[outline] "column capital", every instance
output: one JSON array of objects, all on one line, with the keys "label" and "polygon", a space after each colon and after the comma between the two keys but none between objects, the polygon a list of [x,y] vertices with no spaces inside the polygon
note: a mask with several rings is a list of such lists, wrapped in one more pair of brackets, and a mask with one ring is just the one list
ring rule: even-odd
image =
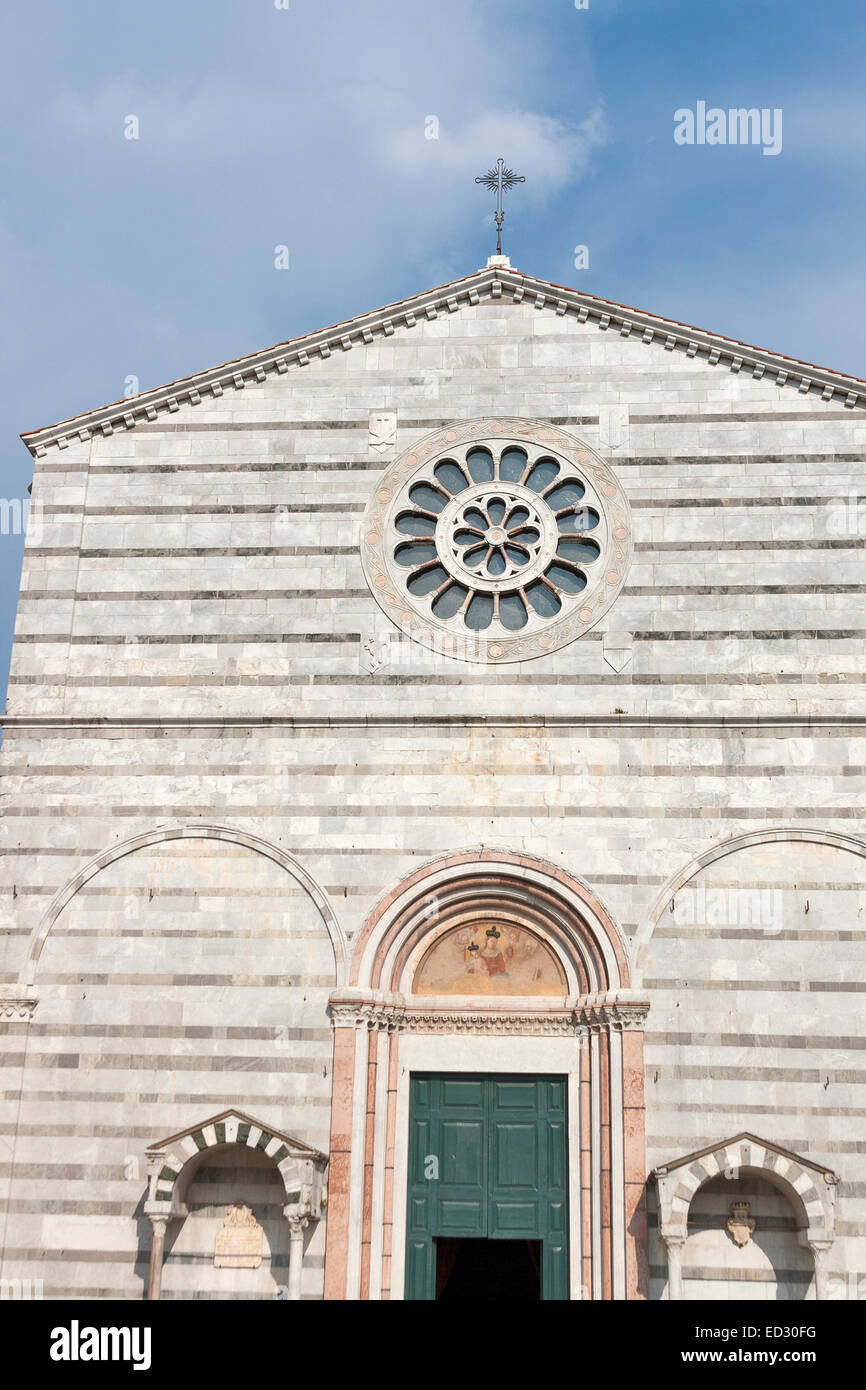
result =
[{"label": "column capital", "polygon": [[400,1026],[405,1010],[405,1000],[403,995],[382,991],[364,991],[352,988],[335,990],[329,997],[329,1009],[334,1027],[348,1027],[373,1031],[379,1029],[394,1030]]},{"label": "column capital", "polygon": [[826,1256],[832,1247],[834,1242],[832,1238],[811,1238],[807,1235],[804,1243],[817,1259]]}]

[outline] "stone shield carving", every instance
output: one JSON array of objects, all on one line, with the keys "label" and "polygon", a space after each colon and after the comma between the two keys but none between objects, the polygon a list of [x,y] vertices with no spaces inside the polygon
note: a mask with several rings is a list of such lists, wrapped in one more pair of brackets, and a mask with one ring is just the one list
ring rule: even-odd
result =
[{"label": "stone shield carving", "polygon": [[740,1247],[744,1247],[749,1241],[755,1229],[755,1220],[750,1215],[750,1203],[743,1201],[731,1203],[730,1210],[731,1214],[726,1223],[726,1228],[735,1244]]}]

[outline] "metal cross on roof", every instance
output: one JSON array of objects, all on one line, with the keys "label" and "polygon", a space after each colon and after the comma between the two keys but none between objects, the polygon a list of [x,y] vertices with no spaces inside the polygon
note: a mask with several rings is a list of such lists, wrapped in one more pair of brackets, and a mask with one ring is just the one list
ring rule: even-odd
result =
[{"label": "metal cross on roof", "polygon": [[502,195],[504,191],[511,188],[514,184],[525,182],[525,177],[514,174],[512,170],[505,167],[504,161],[501,156],[497,161],[496,166],[485,175],[475,178],[476,184],[483,184],[497,195],[496,211],[494,215],[497,227],[497,255],[501,255],[501,230],[504,214],[502,203]]}]

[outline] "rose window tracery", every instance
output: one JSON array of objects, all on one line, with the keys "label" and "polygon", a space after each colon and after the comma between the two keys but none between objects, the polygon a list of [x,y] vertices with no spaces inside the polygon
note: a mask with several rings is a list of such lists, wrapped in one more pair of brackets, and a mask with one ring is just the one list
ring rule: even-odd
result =
[{"label": "rose window tracery", "polygon": [[551,427],[503,420],[488,432],[482,422],[432,435],[391,466],[372,500],[365,523],[363,557],[374,594],[399,625],[429,646],[445,634],[484,637],[475,651],[448,653],[476,660],[515,660],[552,650],[596,622],[621,587],[630,554],[631,531],[626,500],[608,467],[576,440]]}]

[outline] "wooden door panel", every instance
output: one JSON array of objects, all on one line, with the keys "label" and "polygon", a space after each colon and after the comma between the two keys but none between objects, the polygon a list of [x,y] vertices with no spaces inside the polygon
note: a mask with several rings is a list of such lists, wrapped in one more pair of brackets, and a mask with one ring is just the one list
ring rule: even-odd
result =
[{"label": "wooden door panel", "polygon": [[406,1299],[435,1299],[436,1238],[456,1236],[498,1240],[528,1239],[542,1241],[542,1297],[547,1300],[568,1298],[568,1214],[567,1083],[565,1078],[493,1076],[412,1076],[410,1086],[409,1201],[407,1211]]},{"label": "wooden door panel", "polygon": [[439,1179],[443,1185],[480,1187],[484,1184],[486,1163],[485,1145],[486,1141],[485,1126],[482,1119],[474,1120],[442,1120],[440,1126],[439,1149],[440,1168]]},{"label": "wooden door panel", "polygon": [[491,1133],[493,1162],[491,1168],[491,1180],[494,1191],[506,1188],[528,1188],[534,1191],[538,1188],[540,1179],[539,1160],[538,1126],[534,1123],[516,1123],[504,1120],[494,1120]]},{"label": "wooden door panel", "polygon": [[442,1078],[439,1083],[441,1089],[440,1098],[440,1105],[444,1108],[455,1107],[482,1110],[484,1105],[484,1078],[465,1079],[461,1078]]}]

